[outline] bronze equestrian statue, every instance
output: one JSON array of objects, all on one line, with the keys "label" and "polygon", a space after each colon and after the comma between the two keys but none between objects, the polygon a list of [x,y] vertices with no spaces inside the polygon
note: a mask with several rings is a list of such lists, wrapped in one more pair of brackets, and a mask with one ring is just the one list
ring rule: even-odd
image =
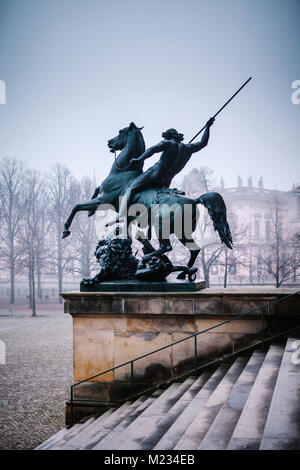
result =
[{"label": "bronze equestrian statue", "polygon": [[[208,210],[214,224],[214,228],[218,231],[221,241],[231,248],[232,241],[229,227],[226,218],[226,206],[221,196],[216,193],[206,193],[195,200],[179,194],[178,191],[159,186],[157,182],[157,186],[144,189],[138,193],[135,193],[132,199],[133,204],[142,204],[150,214],[153,207],[151,222],[154,226],[159,242],[159,248],[144,256],[145,260],[155,256],[160,256],[173,249],[168,236],[174,233],[183,245],[189,249],[190,253],[188,268],[192,268],[200,250],[192,235],[195,230],[199,215],[197,204],[202,203]],[[110,204],[114,206],[116,211],[119,211],[119,204],[120,196],[125,194],[127,189],[142,173],[143,161],[138,158],[144,154],[145,148],[144,140],[140,129],[132,122],[127,128],[122,129],[116,137],[108,141],[108,147],[114,152],[118,150],[122,151],[116,159],[108,176],[97,190],[94,198],[84,203],[78,204],[74,207],[64,227],[63,238],[70,234],[69,228],[76,213],[83,210],[93,212],[103,204]],[[186,163],[194,151],[198,151],[207,144],[209,134],[207,130],[199,144],[194,144],[195,148],[189,148],[184,154]],[[185,207],[191,208],[190,222],[187,226],[184,214]],[[179,153],[175,152],[174,157],[174,175],[179,165],[176,159]],[[170,230],[166,238],[162,232],[167,222]],[[182,229],[180,233],[176,232],[176,219],[180,221]],[[176,210],[170,214],[167,208],[175,206]],[[127,224],[133,221],[136,217],[132,216],[127,218]],[[183,280],[187,274],[183,272],[178,277]],[[207,129],[212,125],[212,119],[207,122]],[[166,175],[171,181],[170,174]]]},{"label": "bronze equestrian statue", "polygon": [[[184,193],[170,188],[173,177],[181,171],[194,153],[199,151],[207,145],[209,138],[209,131],[216,117],[250,81],[251,76],[231,97],[193,138],[187,145],[183,143],[183,135],[172,128],[162,133],[163,141],[146,150],[144,140],[141,131],[132,121],[128,127],[121,129],[116,137],[108,141],[109,148],[115,155],[115,161],[108,176],[96,190],[91,200],[75,206],[65,224],[62,238],[69,236],[71,223],[76,213],[83,210],[88,211],[90,217],[101,205],[108,204],[114,207],[119,216],[110,224],[118,222],[126,216],[126,237],[128,227],[131,222],[137,222],[140,214],[127,214],[127,206],[132,210],[132,204],[139,204],[150,218],[146,218],[145,226],[138,221],[139,228],[148,228],[148,239],[151,238],[151,226],[154,226],[159,242],[159,249],[154,249],[148,240],[144,240],[140,236],[140,240],[144,245],[144,256],[141,261],[137,276],[146,276],[145,279],[151,279],[156,270],[163,277],[165,273],[172,272],[178,268],[182,271],[178,277],[183,280],[187,274],[190,278],[196,271],[192,268],[200,250],[193,237],[199,214],[197,206],[200,202],[206,207],[213,222],[214,229],[218,232],[221,240],[228,248],[232,248],[232,239],[229,226],[226,218],[226,207],[223,199],[220,194],[213,192],[204,194],[195,199],[187,198]],[[174,267],[164,254],[172,249],[169,237],[174,233],[185,247],[186,245],[190,251],[190,258],[187,267]],[[144,160],[162,151],[159,161],[143,174],[143,167]],[[105,246],[110,246],[113,252],[121,243],[118,237],[113,243],[100,241],[102,253]],[[192,143],[203,130],[205,131],[200,142]],[[190,209],[188,225],[185,215],[186,206]],[[183,229],[179,234],[176,225],[179,220]],[[168,223],[169,231],[166,237],[163,232]],[[103,270],[102,276],[107,275],[108,271]],[[118,149],[121,153],[116,157]]]}]

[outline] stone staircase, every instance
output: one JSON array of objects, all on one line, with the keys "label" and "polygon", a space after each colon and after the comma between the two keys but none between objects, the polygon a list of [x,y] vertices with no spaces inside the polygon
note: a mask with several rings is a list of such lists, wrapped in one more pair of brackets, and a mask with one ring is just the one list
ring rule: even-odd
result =
[{"label": "stone staircase", "polygon": [[190,377],[182,383],[174,383],[164,390],[158,390],[150,396],[142,396],[133,403],[127,402],[117,409],[110,409],[99,417],[92,417],[84,422],[78,423],[69,429],[63,429],[39,446],[37,450],[74,450],[78,449],[109,450],[214,450],[269,449],[276,450],[300,448],[300,364],[296,364],[292,357],[295,352],[293,345],[295,338],[289,338],[286,345],[272,344],[266,353],[254,351],[251,357],[242,356],[229,363],[223,363],[217,367],[206,370],[197,378]]}]

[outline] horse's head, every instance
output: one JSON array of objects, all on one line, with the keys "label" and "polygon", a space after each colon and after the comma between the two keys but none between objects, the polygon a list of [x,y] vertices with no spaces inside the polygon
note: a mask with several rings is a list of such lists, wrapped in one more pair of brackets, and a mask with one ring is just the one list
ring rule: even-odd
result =
[{"label": "horse's head", "polygon": [[133,133],[139,133],[141,134],[140,130],[144,128],[143,127],[139,128],[134,124],[136,123],[131,122],[129,126],[125,128],[120,130],[118,135],[112,139],[108,140],[108,148],[109,146],[111,152],[115,152],[119,150],[123,150],[126,147],[129,136]]}]

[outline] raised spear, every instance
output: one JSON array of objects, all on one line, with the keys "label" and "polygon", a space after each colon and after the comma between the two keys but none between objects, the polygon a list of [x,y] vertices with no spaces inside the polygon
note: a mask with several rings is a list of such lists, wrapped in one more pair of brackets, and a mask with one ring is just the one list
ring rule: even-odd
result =
[{"label": "raised spear", "polygon": [[[252,78],[253,77],[250,77],[231,97],[212,117],[214,119],[229,103],[246,85]],[[201,130],[188,142],[191,143],[192,143],[199,134],[205,129],[206,125],[201,128]]]}]

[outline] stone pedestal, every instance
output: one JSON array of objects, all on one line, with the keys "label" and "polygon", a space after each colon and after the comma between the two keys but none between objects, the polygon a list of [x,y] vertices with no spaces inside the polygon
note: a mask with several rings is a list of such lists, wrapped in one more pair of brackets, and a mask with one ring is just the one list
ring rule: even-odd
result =
[{"label": "stone pedestal", "polygon": [[[268,289],[205,289],[197,292],[176,293],[160,292],[145,293],[115,292],[106,293],[86,292],[70,292],[62,294],[65,302],[65,312],[71,314],[73,318],[74,346],[74,382],[80,381],[172,343],[198,332],[292,292],[294,290]],[[134,363],[134,389],[137,393],[193,369],[194,361],[194,337]],[[226,353],[231,353],[261,337],[261,309],[251,315],[211,330],[197,337],[198,364],[204,363]],[[74,387],[75,406],[78,417],[124,401],[130,394],[130,365],[126,365]],[[266,334],[281,331],[299,323],[299,313],[300,295],[265,309],[264,330]]]}]

